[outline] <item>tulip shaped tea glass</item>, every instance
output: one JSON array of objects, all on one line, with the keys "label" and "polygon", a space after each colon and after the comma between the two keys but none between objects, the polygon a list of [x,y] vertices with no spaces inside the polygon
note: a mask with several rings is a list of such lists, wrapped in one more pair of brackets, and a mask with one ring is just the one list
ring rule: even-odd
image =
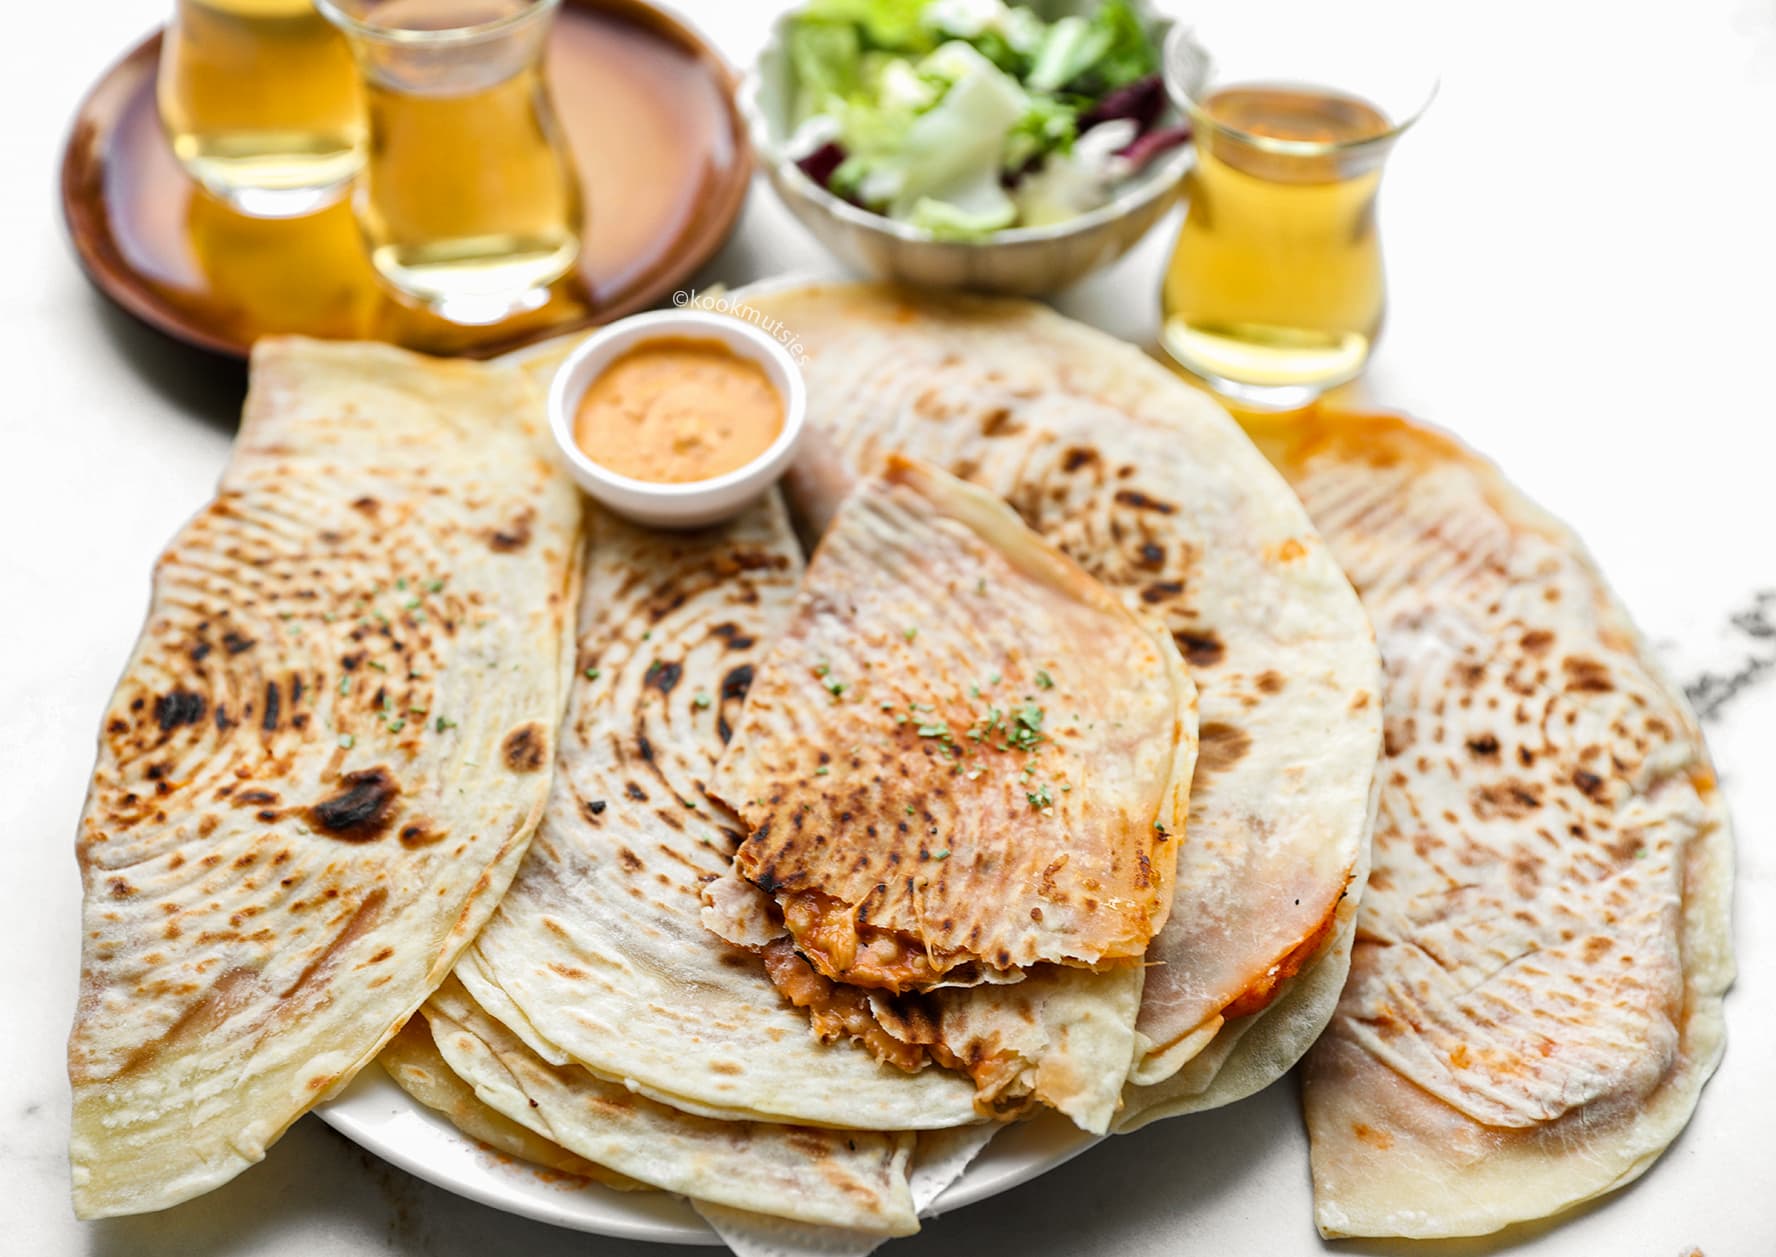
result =
[{"label": "tulip shaped tea glass", "polygon": [[157,77],[157,105],[161,122],[177,158],[194,180],[238,213],[277,218],[307,214],[337,200],[362,162],[362,105],[357,76],[346,41],[315,10],[310,0],[180,0],[164,36]]},{"label": "tulip shaped tea glass", "polygon": [[548,96],[542,65],[546,38],[559,0],[313,0],[316,8],[345,34],[360,67],[368,108],[368,153],[353,206],[375,270],[393,288],[455,323],[490,324],[546,303],[550,285],[568,271],[579,254],[580,199],[575,175]]},{"label": "tulip shaped tea glass", "polygon": [[1398,45],[1363,41],[1352,31],[1279,30],[1261,23],[1249,40],[1208,44],[1209,33],[1178,27],[1167,42],[1165,64],[1168,88],[1193,120],[1197,160],[1186,181],[1186,215],[1163,282],[1161,343],[1174,360],[1236,403],[1263,408],[1294,408],[1360,373],[1381,328],[1385,304],[1385,281],[1374,207],[1384,162],[1401,134],[1417,119],[1435,92],[1435,78],[1399,55]]}]

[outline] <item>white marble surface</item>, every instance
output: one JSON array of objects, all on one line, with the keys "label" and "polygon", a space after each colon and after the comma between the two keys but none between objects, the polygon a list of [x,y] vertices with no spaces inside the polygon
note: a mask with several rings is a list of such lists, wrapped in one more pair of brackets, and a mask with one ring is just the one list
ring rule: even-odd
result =
[{"label": "white marble surface", "polygon": [[[1455,429],[1581,530],[1679,679],[1744,671],[1750,679],[1706,724],[1739,829],[1738,985],[1728,1000],[1728,1054],[1690,1129],[1639,1184],[1559,1225],[1509,1237],[1524,1254],[1762,1257],[1776,1249],[1776,865],[1770,834],[1776,822],[1776,668],[1776,628],[1729,621],[1775,585],[1772,367],[1776,354],[1776,8],[1767,0],[1691,0],[1683,5],[1498,3],[1444,7],[1446,86],[1419,133],[1404,142],[1382,198],[1395,296],[1391,324],[1364,392]],[[135,1257],[619,1254],[643,1249],[517,1221],[426,1186],[370,1158],[311,1118],[302,1120],[261,1165],[209,1197],[154,1217],[89,1226],[74,1221],[66,1199],[64,1042],[77,973],[77,880],[71,845],[100,710],[137,629],[155,552],[210,489],[230,439],[242,377],[138,327],[90,292],[73,263],[54,209],[54,170],[65,121],[89,79],[163,14],[153,0],[13,5],[0,51],[0,206],[11,275],[0,303],[0,362],[8,392],[0,432],[0,1012],[0,1254]],[[1289,1081],[1250,1102],[1113,1141],[1051,1177],[932,1225],[888,1253],[1285,1255],[1323,1251],[1309,1224],[1305,1145]],[[1122,265],[1064,297],[1062,307],[1140,340],[1152,334],[1154,290],[1169,225]],[[733,242],[698,280],[731,282],[823,261],[761,185]],[[713,0],[684,6],[740,60],[758,40],[770,6]],[[1484,1243],[1424,1252],[1492,1252]]]}]

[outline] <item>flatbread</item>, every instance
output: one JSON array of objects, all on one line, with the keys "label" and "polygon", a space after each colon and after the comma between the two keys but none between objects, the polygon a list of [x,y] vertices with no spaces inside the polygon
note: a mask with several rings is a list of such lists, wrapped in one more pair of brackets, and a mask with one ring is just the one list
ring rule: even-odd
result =
[{"label": "flatbread", "polygon": [[[1006,498],[1028,525],[1173,633],[1199,689],[1200,748],[1171,916],[1150,949],[1140,1026],[1150,1045],[1133,1072],[1136,1083],[1158,1084],[1213,1042],[1225,1023],[1263,1011],[1296,974],[1332,966],[1319,981],[1335,988],[1342,954],[1330,948],[1339,903],[1362,890],[1358,880],[1380,740],[1379,665],[1363,609],[1293,495],[1220,407],[1130,346],[1027,302],[905,293],[875,285],[814,285],[738,292],[733,297],[798,337],[809,394],[811,429],[830,437],[847,472],[876,472],[893,452],[929,461]],[[799,514],[829,515],[837,496],[815,462],[803,462],[790,492]],[[1318,1027],[1265,1020],[1245,1033],[1272,1040],[1272,1061],[1294,1059]]]},{"label": "flatbread", "polygon": [[86,1218],[159,1209],[214,1188],[253,1163],[293,1120],[348,1082],[440,981],[511,879],[543,808],[563,691],[563,647],[577,583],[578,498],[542,445],[539,398],[521,375],[505,369],[429,360],[386,347],[285,339],[259,342],[241,432],[215,498],[175,539],[157,565],[148,620],[107,712],[78,842],[84,889],[82,988],[70,1045],[74,1208]]},{"label": "flatbread", "polygon": [[440,1054],[483,1103],[555,1144],[644,1183],[718,1205],[751,1210],[800,1222],[892,1235],[912,1234],[919,1229],[906,1174],[915,1139],[910,1134],[831,1130],[700,1118],[635,1094],[576,1065],[551,1066],[477,1006],[460,983],[451,978],[428,1003],[425,1014]]},{"label": "flatbread", "polygon": [[[1288,1071],[1322,1032],[1337,1003],[1354,941],[1359,899],[1348,894],[1334,913],[1334,932],[1322,958],[1283,983],[1276,998],[1261,1011],[1230,1021],[1175,1074],[1155,1084],[1126,1086],[1111,1127],[1113,1133],[1128,1134],[1158,1120],[1211,1110],[1254,1095]],[[1365,884],[1368,873],[1367,847],[1352,882]]]},{"label": "flatbread", "polygon": [[689,1113],[883,1130],[940,1128],[978,1121],[968,1080],[935,1068],[910,1076],[849,1043],[824,1045],[811,1036],[806,1016],[778,995],[758,957],[729,945],[703,927],[701,891],[730,867],[742,825],[704,791],[772,634],[786,617],[801,574],[800,551],[775,493],[723,528],[676,535],[641,529],[598,511],[590,512],[590,541],[572,690],[548,812],[524,867],[458,970],[466,987],[543,1059],[573,1063]]},{"label": "flatbread", "polygon": [[1385,663],[1387,754],[1369,891],[1360,910],[1351,974],[1329,1031],[1308,1056],[1302,1094],[1311,1139],[1317,1222],[1323,1235],[1472,1236],[1556,1212],[1612,1189],[1642,1173],[1680,1131],[1723,1050],[1721,998],[1733,975],[1728,924],[1732,856],[1728,821],[1699,730],[1577,539],[1456,442],[1393,417],[1324,413],[1263,437],[1354,580],[1375,622]]},{"label": "flatbread", "polygon": [[377,1062],[398,1086],[422,1105],[441,1114],[460,1131],[501,1155],[513,1157],[556,1172],[603,1183],[619,1190],[641,1190],[646,1186],[574,1154],[486,1105],[448,1065],[436,1045],[423,1013],[415,1015],[381,1051]]},{"label": "flatbread", "polygon": [[1097,969],[1137,965],[1168,910],[1195,752],[1195,693],[1174,643],[1025,527],[1001,501],[937,470],[900,459],[851,494],[811,561],[793,612],[761,663],[711,788],[748,827],[734,867],[776,900],[799,954],[832,980],[896,993],[972,981],[983,968],[1005,980],[1042,961]]}]

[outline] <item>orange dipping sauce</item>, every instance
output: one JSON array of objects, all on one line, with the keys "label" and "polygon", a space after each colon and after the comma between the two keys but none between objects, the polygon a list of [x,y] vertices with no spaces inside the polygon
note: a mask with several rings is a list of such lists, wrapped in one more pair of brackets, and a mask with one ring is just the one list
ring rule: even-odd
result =
[{"label": "orange dipping sauce", "polygon": [[641,342],[612,361],[585,391],[575,415],[574,441],[588,457],[616,474],[653,483],[685,483],[711,479],[739,469],[763,454],[784,430],[786,405],[761,365],[714,340],[666,337]]}]

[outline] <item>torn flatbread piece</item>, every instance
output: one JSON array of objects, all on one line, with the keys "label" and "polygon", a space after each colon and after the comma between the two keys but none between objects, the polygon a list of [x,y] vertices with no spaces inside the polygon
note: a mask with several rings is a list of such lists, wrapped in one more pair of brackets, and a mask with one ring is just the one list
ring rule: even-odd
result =
[{"label": "torn flatbread piece", "polygon": [[452,977],[426,1006],[425,1016],[440,1054],[484,1104],[550,1142],[645,1184],[716,1204],[811,1224],[856,1229],[879,1235],[905,1235],[919,1230],[907,1177],[913,1134],[824,1129],[698,1117],[634,1093],[576,1065],[554,1066],[541,1059],[474,1002],[464,987]]},{"label": "torn flatbread piece", "polygon": [[1043,962],[1091,968],[1138,965],[1168,911],[1195,753],[1195,695],[1176,645],[1023,525],[1001,500],[935,469],[898,459],[848,497],[811,561],[793,612],[753,677],[747,704],[712,781],[712,791],[743,819],[748,833],[734,860],[740,874],[774,897],[796,951],[827,979],[893,993],[1012,979]]},{"label": "torn flatbread piece", "polygon": [[147,622],[107,712],[77,845],[84,887],[82,986],[68,1053],[73,1095],[73,1194],[77,1214],[88,1218],[161,1209],[218,1186],[254,1163],[297,1117],[351,1080],[437,985],[508,885],[542,813],[563,696],[563,651],[578,581],[579,496],[549,457],[536,392],[512,369],[425,359],[389,347],[277,339],[257,346],[243,425],[214,500],[185,527],[158,561]]},{"label": "torn flatbread piece", "polygon": [[1396,417],[1324,413],[1260,436],[1349,572],[1375,623],[1385,667],[1386,760],[1369,890],[1360,908],[1350,976],[1329,1029],[1307,1058],[1303,1089],[1320,1232],[1328,1236],[1466,1237],[1552,1214],[1622,1185],[1642,1173],[1683,1128],[1723,1050],[1722,996],[1733,976],[1728,923],[1732,858],[1728,820],[1699,729],[1578,540],[1466,448]]}]

